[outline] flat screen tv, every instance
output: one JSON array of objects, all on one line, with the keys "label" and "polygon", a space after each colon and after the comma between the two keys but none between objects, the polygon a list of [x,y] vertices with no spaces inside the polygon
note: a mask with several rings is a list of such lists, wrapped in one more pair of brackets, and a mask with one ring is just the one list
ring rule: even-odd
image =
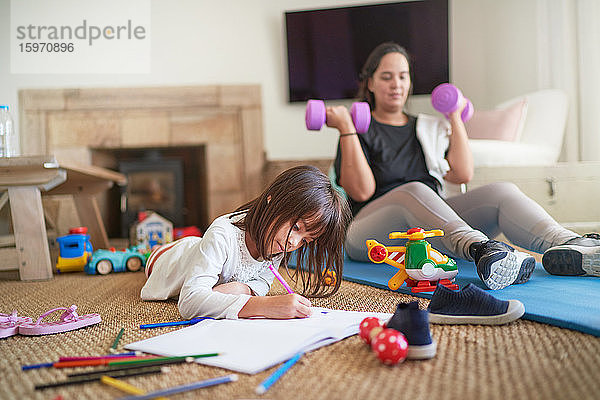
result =
[{"label": "flat screen tv", "polygon": [[378,44],[388,41],[393,41],[405,47],[410,55],[412,64],[413,94],[430,94],[434,87],[449,80],[448,31],[448,0],[423,0],[338,8],[285,12],[288,64],[289,102],[319,99],[325,100],[355,98],[358,90],[358,75],[368,55]]}]

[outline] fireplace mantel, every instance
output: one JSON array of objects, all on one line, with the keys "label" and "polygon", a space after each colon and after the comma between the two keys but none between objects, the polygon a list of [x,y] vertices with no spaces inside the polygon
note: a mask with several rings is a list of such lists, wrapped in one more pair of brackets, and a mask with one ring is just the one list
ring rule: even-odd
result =
[{"label": "fireplace mantel", "polygon": [[209,86],[118,88],[42,89],[19,91],[21,146],[24,155],[53,154],[59,160],[115,168],[110,161],[93,155],[96,149],[127,149],[163,147],[205,146],[205,181],[197,184],[205,186],[206,198],[205,212],[210,221],[221,214],[228,212],[257,195],[261,191],[264,162],[260,85],[214,85]]}]

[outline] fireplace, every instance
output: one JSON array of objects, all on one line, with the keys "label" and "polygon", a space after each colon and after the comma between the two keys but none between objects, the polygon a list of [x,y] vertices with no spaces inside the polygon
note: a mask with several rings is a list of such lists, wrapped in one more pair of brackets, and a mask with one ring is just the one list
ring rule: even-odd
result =
[{"label": "fireplace", "polygon": [[[195,225],[204,230],[214,218],[232,210],[257,195],[263,186],[264,153],[263,148],[260,86],[254,85],[215,85],[209,86],[134,88],[104,88],[25,90],[19,91],[22,151],[25,155],[52,154],[59,160],[97,165],[115,170],[127,166],[130,161],[144,161],[152,151],[157,151],[164,160],[179,159],[182,164],[183,200],[172,206],[182,212],[174,224]],[[122,226],[120,215],[121,189],[115,189],[98,199],[109,237],[122,236]],[[133,201],[140,200],[143,184],[172,187],[161,177],[154,182],[141,183],[134,177],[128,190],[134,188]]]},{"label": "fireplace", "polygon": [[[160,149],[152,149],[144,152],[142,156],[129,159],[118,158],[119,171],[127,177],[128,185],[120,187],[120,213],[121,237],[128,237],[129,228],[136,222],[139,213],[143,211],[155,211],[172,222],[176,228],[184,226],[184,209],[183,160],[177,157],[173,158],[163,156]],[[190,188],[192,192],[196,191]]]},{"label": "fireplace", "polygon": [[188,146],[184,147],[167,147],[140,149],[93,149],[92,154],[93,159],[112,159],[111,164],[129,179],[126,186],[112,188],[106,200],[109,204],[106,217],[110,227],[107,231],[109,237],[128,237],[131,225],[137,220],[138,212],[149,210],[155,211],[172,222],[174,227],[191,226],[204,227],[209,223],[205,205],[207,201],[206,186],[204,146]]}]

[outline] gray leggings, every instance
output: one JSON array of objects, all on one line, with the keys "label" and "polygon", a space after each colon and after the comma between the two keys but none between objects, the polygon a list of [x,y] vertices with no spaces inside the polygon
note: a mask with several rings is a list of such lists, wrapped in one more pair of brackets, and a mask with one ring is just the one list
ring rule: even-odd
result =
[{"label": "gray leggings", "polygon": [[446,233],[442,238],[428,238],[432,246],[443,253],[455,257],[472,260],[469,254],[469,246],[475,242],[488,240],[503,233],[509,241],[517,246],[539,253],[579,235],[561,226],[539,205],[527,196],[515,184],[502,182],[490,184],[444,200],[425,184],[418,182],[409,182],[374,200],[360,210],[349,227],[346,243],[346,252],[352,260],[368,261],[365,240],[374,239],[386,245],[401,245],[401,241],[388,239],[389,232],[404,231],[414,227],[419,227],[426,230],[441,229]]}]

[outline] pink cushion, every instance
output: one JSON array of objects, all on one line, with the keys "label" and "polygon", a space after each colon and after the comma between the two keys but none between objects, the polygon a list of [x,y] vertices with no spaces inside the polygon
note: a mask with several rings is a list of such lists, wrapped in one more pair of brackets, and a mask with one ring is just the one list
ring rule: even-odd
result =
[{"label": "pink cushion", "polygon": [[486,111],[481,111],[475,110],[472,118],[464,124],[470,139],[479,139],[509,141],[518,141],[520,138],[527,109],[527,104],[526,100],[521,100],[505,108]]}]

